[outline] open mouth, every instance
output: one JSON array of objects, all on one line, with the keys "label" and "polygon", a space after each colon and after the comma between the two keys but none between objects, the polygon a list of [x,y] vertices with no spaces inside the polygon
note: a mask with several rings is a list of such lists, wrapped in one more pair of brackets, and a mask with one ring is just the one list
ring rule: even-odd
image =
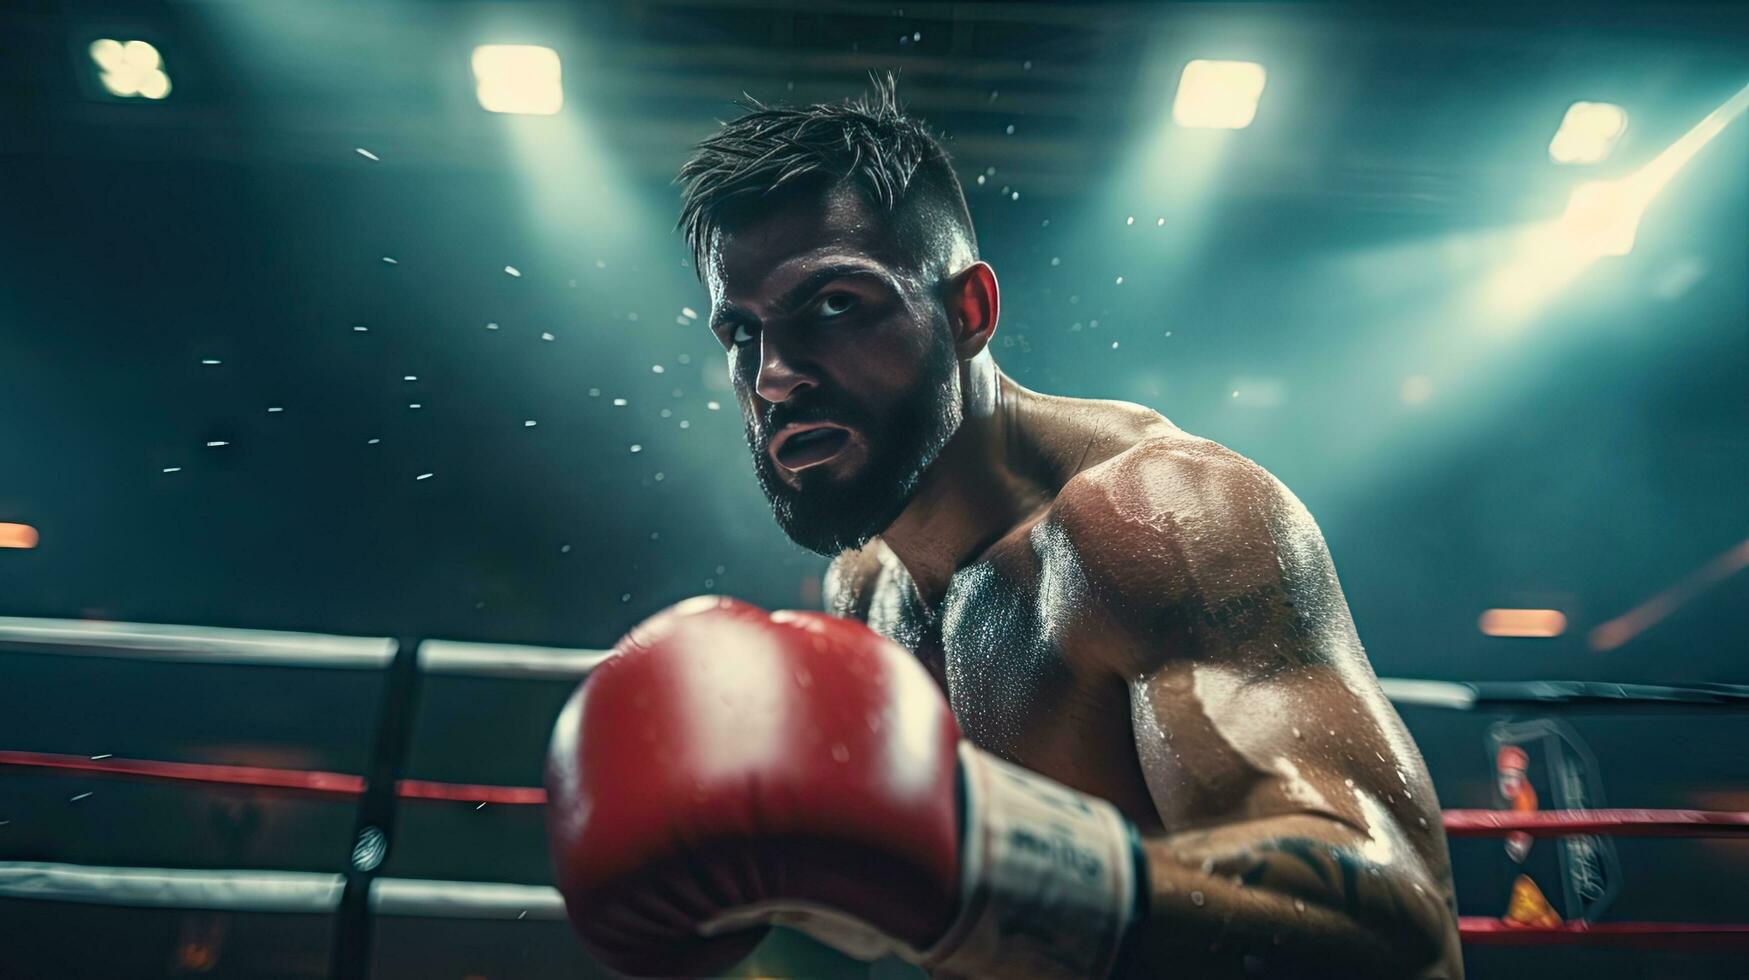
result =
[{"label": "open mouth", "polygon": [[836,425],[822,424],[808,427],[789,427],[780,433],[773,447],[772,455],[779,464],[788,469],[794,471],[822,464],[836,457],[849,445],[850,431]]}]

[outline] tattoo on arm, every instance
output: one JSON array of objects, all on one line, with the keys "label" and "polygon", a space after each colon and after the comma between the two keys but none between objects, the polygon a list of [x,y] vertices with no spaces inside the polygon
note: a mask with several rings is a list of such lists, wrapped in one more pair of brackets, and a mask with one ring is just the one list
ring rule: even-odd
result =
[{"label": "tattoo on arm", "polygon": [[1302,837],[1283,837],[1214,860],[1212,871],[1232,876],[1245,886],[1262,888],[1293,897],[1298,910],[1309,904],[1336,911],[1360,925],[1391,932],[1409,929],[1424,935],[1439,935],[1445,906],[1443,898],[1398,870],[1369,859],[1351,847]]}]

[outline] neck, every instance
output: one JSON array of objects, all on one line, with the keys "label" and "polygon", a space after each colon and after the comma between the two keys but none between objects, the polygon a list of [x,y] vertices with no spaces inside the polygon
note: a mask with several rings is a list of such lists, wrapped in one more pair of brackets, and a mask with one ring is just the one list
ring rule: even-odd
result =
[{"label": "neck", "polygon": [[962,367],[964,416],[960,427],[923,476],[909,505],[879,537],[907,569],[925,603],[933,610],[944,596],[952,576],[1047,501],[1056,488],[1039,476],[1045,469],[1033,430],[1037,422],[1033,394],[1002,374],[986,352]]}]

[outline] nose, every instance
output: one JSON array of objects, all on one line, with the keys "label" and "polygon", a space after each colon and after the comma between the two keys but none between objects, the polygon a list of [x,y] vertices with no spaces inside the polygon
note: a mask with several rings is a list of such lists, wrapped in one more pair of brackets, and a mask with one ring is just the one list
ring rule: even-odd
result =
[{"label": "nose", "polygon": [[771,404],[781,404],[804,390],[818,385],[817,375],[773,337],[775,331],[768,329],[760,332],[760,362],[755,384],[755,393]]}]

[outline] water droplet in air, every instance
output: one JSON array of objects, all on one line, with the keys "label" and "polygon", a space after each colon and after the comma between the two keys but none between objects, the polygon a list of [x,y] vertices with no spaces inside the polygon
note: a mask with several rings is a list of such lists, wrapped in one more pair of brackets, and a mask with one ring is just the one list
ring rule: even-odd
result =
[{"label": "water droplet in air", "polygon": [[507,265],[503,268],[505,273],[513,277],[521,277],[522,273],[514,266]]},{"label": "water droplet in air", "polygon": [[362,147],[356,147],[355,152],[359,155],[371,161],[379,161],[380,159],[376,154]]},{"label": "water droplet in air", "polygon": [[630,447],[630,453],[639,453],[643,450],[641,444],[632,444]]}]

